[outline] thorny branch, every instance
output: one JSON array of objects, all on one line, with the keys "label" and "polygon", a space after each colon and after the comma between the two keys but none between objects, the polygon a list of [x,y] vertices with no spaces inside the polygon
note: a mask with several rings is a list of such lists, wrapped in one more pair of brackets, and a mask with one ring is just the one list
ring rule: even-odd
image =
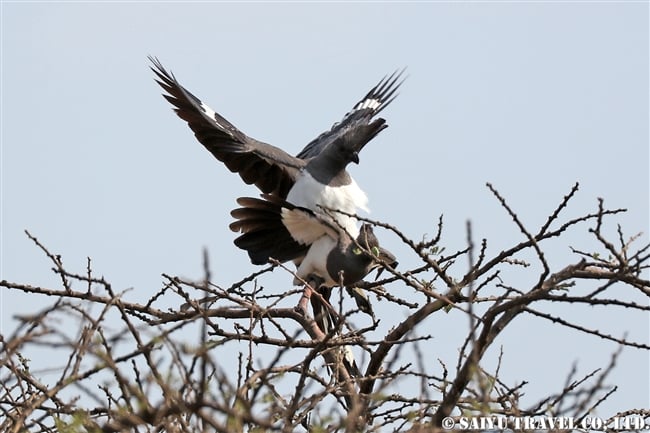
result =
[{"label": "thorny branch", "polygon": [[[596,328],[578,322],[551,308],[558,305],[585,306],[649,314],[650,282],[646,279],[650,245],[636,246],[641,236],[625,237],[620,225],[612,242],[604,230],[623,209],[608,210],[600,199],[595,212],[563,221],[561,216],[579,190],[576,183],[538,230],[527,229],[510,203],[489,183],[488,188],[523,236],[523,241],[491,256],[487,238],[475,243],[470,223],[467,227],[467,248],[443,256],[443,223],[440,217],[434,238],[416,243],[391,224],[360,218],[395,235],[414,255],[399,260],[411,266],[399,270],[388,268],[387,279],[358,284],[396,314],[380,317],[363,329],[355,325],[365,320],[346,298],[331,306],[338,321],[335,331],[324,334],[311,316],[293,308],[302,288],[262,286],[259,281],[273,273],[292,272],[284,265],[272,264],[224,288],[213,282],[206,252],[203,278],[199,283],[164,274],[163,287],[144,302],[128,301],[129,292],[117,293],[106,279],[95,276],[89,258],[82,273],[70,272],[61,258],[28,232],[27,236],[49,259],[61,286],[44,287],[22,282],[0,281],[0,287],[54,300],[51,306],[27,316],[16,316],[18,325],[11,335],[0,335],[0,432],[36,431],[51,432],[76,426],[89,431],[198,431],[234,432],[254,429],[289,432],[299,429],[330,431],[439,430],[443,418],[463,414],[586,416],[617,391],[604,382],[613,370],[621,347],[649,351],[649,343],[611,334],[606,323]],[[607,365],[576,380],[577,368],[568,373],[565,387],[530,404],[521,400],[528,381],[509,384],[502,378],[501,358],[508,355],[508,347],[500,347],[497,371],[489,372],[481,365],[486,352],[515,319],[532,320],[536,318],[581,334],[584,338],[616,344],[619,348]],[[434,335],[419,335],[430,318],[453,311],[468,318],[467,335],[447,352],[457,351],[456,369],[426,361],[422,343]],[[594,238],[602,250],[591,252],[572,246],[576,261],[554,270],[544,250],[549,239],[559,239],[570,230],[581,230]],[[354,347],[363,376],[354,378],[341,366],[340,347]],[[31,357],[36,349],[47,349],[53,360],[51,372],[33,370]],[[524,266],[530,274],[528,282],[508,281],[511,266]],[[637,415],[650,422],[649,410],[622,407],[619,416]],[[77,333],[59,324],[74,321]],[[531,253],[538,263],[538,273],[528,261]],[[172,310],[161,305],[179,305]]]}]

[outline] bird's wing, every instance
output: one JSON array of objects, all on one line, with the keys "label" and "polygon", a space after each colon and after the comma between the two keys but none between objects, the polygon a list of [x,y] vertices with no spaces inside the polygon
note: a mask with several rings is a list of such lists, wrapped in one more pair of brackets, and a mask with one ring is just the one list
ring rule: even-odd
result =
[{"label": "bird's wing", "polygon": [[296,241],[291,235],[283,223],[281,214],[283,202],[278,197],[270,195],[264,195],[264,199],[245,197],[238,198],[237,203],[242,207],[232,210],[231,215],[237,220],[230,224],[230,230],[243,233],[233,241],[236,246],[247,251],[253,264],[263,264],[268,263],[270,258],[283,262],[291,260],[302,259],[308,250],[308,245],[304,245]]},{"label": "bird's wing", "polygon": [[323,133],[306,145],[306,146],[297,156],[297,158],[306,159],[312,158],[321,153],[323,149],[347,131],[361,125],[369,123],[371,119],[389,105],[397,95],[396,92],[402,83],[401,77],[404,71],[396,71],[389,76],[385,77],[375,86],[358,102],[353,107],[351,111],[346,114],[340,122],[334,124],[330,130]]},{"label": "bird's wing", "polygon": [[344,235],[334,221],[328,215],[320,214],[305,208],[296,206],[274,195],[263,194],[262,198],[240,197],[236,202],[242,207],[232,210],[231,214],[236,220],[230,224],[230,230],[243,233],[233,241],[238,247],[247,251],[251,260],[255,264],[263,264],[268,262],[271,257],[281,262],[291,260],[299,260],[304,257],[312,243],[324,235],[329,236],[335,240]]},{"label": "bird's wing", "polygon": [[325,234],[335,240],[338,240],[341,231],[335,229],[332,223],[326,221],[327,217],[318,215],[312,211],[305,208],[295,207],[289,208],[283,206],[281,214],[283,223],[293,238],[302,245],[310,245]]},{"label": "bird's wing", "polygon": [[156,82],[167,92],[163,96],[173,105],[178,116],[186,121],[200,143],[218,159],[223,162],[230,171],[238,173],[247,184],[255,184],[263,193],[275,193],[285,198],[300,170],[306,163],[300,159],[292,156],[277,147],[261,142],[247,136],[228,121],[205,104],[180,85],[174,76],[164,68],[158,59],[149,57],[153,65],[151,68],[158,78]]}]

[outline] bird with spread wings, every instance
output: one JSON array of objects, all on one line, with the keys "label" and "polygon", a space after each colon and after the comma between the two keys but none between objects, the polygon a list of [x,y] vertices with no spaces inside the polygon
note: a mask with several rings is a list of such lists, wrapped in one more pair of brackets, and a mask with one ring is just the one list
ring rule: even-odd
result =
[{"label": "bird with spread wings", "polygon": [[[359,163],[359,151],[387,126],[385,119],[375,117],[395,98],[402,72],[396,72],[380,81],[337,123],[310,142],[295,157],[279,148],[248,136],[182,86],[170,72],[155,58],[150,57],[158,84],[167,92],[163,96],[173,105],[178,116],[186,121],[200,143],[232,172],[238,173],[245,183],[254,185],[263,193],[261,198],[242,197],[238,199],[239,208],[231,211],[235,220],[229,228],[242,234],[235,239],[235,245],[247,251],[253,264],[266,264],[272,259],[279,262],[294,261],[297,267],[296,282],[307,281],[304,299],[309,299],[312,288],[328,295],[332,287],[341,283],[350,288],[374,269],[397,265],[395,257],[380,245],[370,225],[358,226],[354,215],[360,210],[367,210],[367,197],[346,169],[350,162]],[[331,306],[314,305],[314,315],[324,333],[331,331]],[[371,310],[363,293],[351,290],[361,310]],[[302,310],[306,310],[306,304],[299,304]]]}]

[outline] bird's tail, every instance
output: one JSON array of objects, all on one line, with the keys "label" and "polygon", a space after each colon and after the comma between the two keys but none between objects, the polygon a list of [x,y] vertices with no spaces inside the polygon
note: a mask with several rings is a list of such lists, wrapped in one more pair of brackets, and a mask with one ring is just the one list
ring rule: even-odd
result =
[{"label": "bird's tail", "polygon": [[270,258],[283,262],[303,257],[309,247],[300,244],[294,240],[282,221],[282,210],[285,205],[283,200],[271,195],[262,195],[263,199],[248,197],[239,197],[236,202],[242,207],[232,210],[231,215],[237,220],[230,224],[231,231],[243,233],[233,241],[238,247],[246,250],[253,264],[267,264]]},{"label": "bird's tail", "polygon": [[[310,299],[312,305],[314,320],[321,331],[326,335],[333,333],[336,327],[337,319],[331,308],[329,301],[331,294],[332,288],[322,285],[317,289],[318,296],[312,295]],[[345,345],[340,348],[343,366],[351,377],[360,377],[361,375],[352,350],[350,346]]]}]

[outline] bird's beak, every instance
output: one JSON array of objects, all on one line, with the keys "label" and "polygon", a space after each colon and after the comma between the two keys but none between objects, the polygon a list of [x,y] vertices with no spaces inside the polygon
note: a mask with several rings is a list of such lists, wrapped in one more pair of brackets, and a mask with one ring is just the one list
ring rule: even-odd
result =
[{"label": "bird's beak", "polygon": [[[398,262],[395,256],[387,250],[383,248],[379,247],[380,253],[378,257],[386,263],[390,268],[396,269],[398,265]],[[375,277],[375,281],[378,279],[384,270],[383,266],[379,265],[376,276]]]},{"label": "bird's beak", "polygon": [[[381,266],[380,266],[377,271],[375,278],[375,281],[377,281],[383,272],[385,268]],[[397,265],[398,267],[398,262],[396,261],[393,262],[388,264],[391,268],[396,269]]]},{"label": "bird's beak", "polygon": [[352,154],[352,156],[351,161],[355,163],[355,164],[359,164],[359,156],[357,151],[354,151]]}]

